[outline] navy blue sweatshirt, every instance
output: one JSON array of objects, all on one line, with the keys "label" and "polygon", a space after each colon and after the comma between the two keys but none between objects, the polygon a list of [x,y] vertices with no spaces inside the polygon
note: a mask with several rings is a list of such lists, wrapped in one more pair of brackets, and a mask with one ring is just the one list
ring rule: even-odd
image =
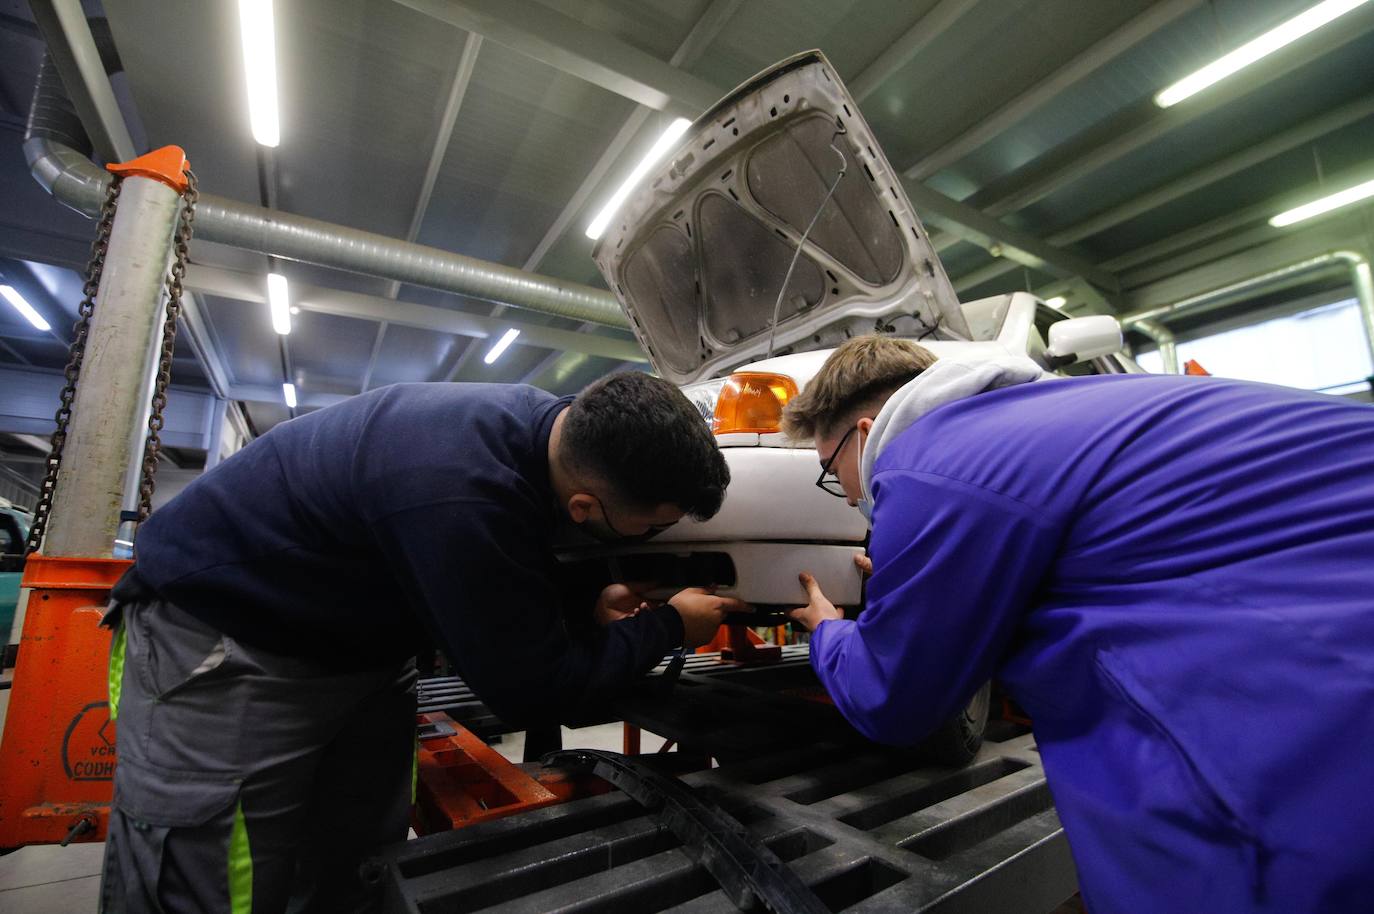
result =
[{"label": "navy blue sweatshirt", "polygon": [[462,676],[495,713],[510,722],[552,719],[633,680],[653,667],[684,636],[678,613],[667,606],[612,625],[568,634],[554,577],[552,536],[563,515],[549,481],[547,450],[554,419],[570,402],[529,386],[431,383],[391,386],[279,425],[206,474],[150,517],[138,534],[136,573],[115,592],[118,598],[153,592],[237,640],[277,653],[325,658],[341,668],[370,669],[411,655],[425,630],[442,647]]}]

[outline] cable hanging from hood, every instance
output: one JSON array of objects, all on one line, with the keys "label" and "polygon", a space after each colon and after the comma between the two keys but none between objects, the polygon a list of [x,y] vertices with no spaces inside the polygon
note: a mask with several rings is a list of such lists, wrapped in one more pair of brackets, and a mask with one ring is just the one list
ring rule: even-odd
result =
[{"label": "cable hanging from hood", "polygon": [[848,132],[842,127],[832,135],[829,147],[841,158],[839,171],[798,242],[793,256],[783,280],[776,300],[770,325],[770,332],[766,358],[771,358],[774,351],[776,328],[779,320],[781,303],[807,238],[817,222],[825,206],[830,200],[847,171],[847,158],[835,142],[838,137]]}]

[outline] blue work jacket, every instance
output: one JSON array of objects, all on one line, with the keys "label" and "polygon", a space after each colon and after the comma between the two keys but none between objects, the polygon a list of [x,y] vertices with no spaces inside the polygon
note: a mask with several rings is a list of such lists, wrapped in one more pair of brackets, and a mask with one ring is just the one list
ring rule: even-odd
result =
[{"label": "blue work jacket", "polygon": [[1374,911],[1374,409],[1345,400],[1270,386],[1210,378],[1118,376],[1024,383],[947,403],[919,418],[880,452],[872,475],[875,507],[867,610],[858,619],[823,622],[812,641],[812,663],[845,716],[870,738],[890,743],[913,743],[956,710],[985,679],[998,677],[1030,714],[1055,803],[1074,854],[1087,907],[1094,913]]},{"label": "blue work jacket", "polygon": [[565,625],[553,541],[564,515],[548,477],[548,445],[556,416],[572,402],[524,385],[421,383],[389,386],[280,424],[196,480],[150,518],[138,533],[136,570],[114,592],[119,599],[155,594],[238,641],[279,654],[311,657],[343,669],[375,669],[413,655],[423,634],[439,645],[469,686],[507,723],[554,720],[581,712],[651,670],[683,637],[680,615],[670,607],[654,608],[621,623],[575,631]]}]

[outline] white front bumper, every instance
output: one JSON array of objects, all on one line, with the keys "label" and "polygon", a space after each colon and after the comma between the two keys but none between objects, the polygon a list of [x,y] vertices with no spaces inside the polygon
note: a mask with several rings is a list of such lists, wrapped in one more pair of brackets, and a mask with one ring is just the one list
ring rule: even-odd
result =
[{"label": "white front bumper", "polygon": [[748,540],[861,544],[869,531],[862,515],[845,501],[814,486],[821,469],[814,449],[766,447],[726,447],[722,449],[732,476],[721,511],[707,522],[684,520],[654,539],[654,543]]},{"label": "white front bumper", "polygon": [[820,470],[814,449],[755,446],[722,448],[732,476],[722,508],[714,518],[704,522],[682,521],[648,543],[594,551],[604,555],[628,556],[649,554],[678,556],[683,558],[711,554],[713,568],[732,568],[734,584],[726,585],[724,580],[683,580],[682,584],[719,584],[717,592],[763,606],[802,606],[807,600],[797,577],[803,570],[815,575],[826,595],[837,605],[857,606],[861,598],[861,578],[852,557],[861,553],[869,529],[862,515],[845,501],[814,486]]},{"label": "white front bumper", "polygon": [[[735,597],[757,606],[796,607],[808,603],[799,576],[802,571],[813,574],[827,597],[837,606],[859,606],[863,580],[852,558],[863,553],[862,545],[772,542],[696,542],[672,544],[654,542],[625,547],[577,553],[579,558],[615,557],[617,574],[627,580],[658,580],[660,588],[645,595],[653,599],[666,599],[683,586],[714,586],[719,595]],[[635,556],[671,556],[672,574],[662,577],[642,573],[644,566],[635,564]],[[707,566],[723,574],[711,580],[711,572],[702,572],[695,578],[687,568]],[[691,560],[692,556],[711,560],[696,567]]]}]

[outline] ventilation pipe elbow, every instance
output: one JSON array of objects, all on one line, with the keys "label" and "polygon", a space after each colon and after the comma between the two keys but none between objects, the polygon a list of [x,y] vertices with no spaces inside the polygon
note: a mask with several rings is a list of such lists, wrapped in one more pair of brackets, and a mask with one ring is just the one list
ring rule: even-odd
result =
[{"label": "ventilation pipe elbow", "polygon": [[23,148],[32,175],[39,184],[60,202],[87,217],[95,217],[101,210],[111,179],[109,174],[95,165],[85,156],[60,142],[41,136],[32,136],[24,141]]},{"label": "ventilation pipe elbow", "polygon": [[1178,374],[1179,370],[1176,347],[1175,336],[1169,329],[1159,322],[1148,319],[1138,319],[1129,324],[1131,328],[1143,334],[1156,343],[1162,360],[1164,372],[1168,374]]}]

